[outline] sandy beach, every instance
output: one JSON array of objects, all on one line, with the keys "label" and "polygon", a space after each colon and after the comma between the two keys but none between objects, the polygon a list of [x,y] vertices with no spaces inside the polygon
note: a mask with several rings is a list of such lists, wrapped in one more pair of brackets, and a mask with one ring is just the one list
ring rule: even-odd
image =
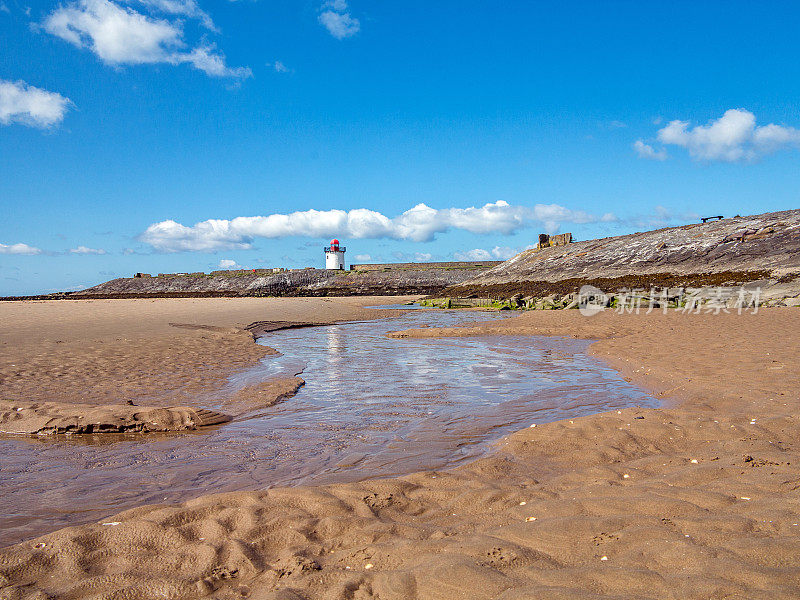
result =
[{"label": "sandy beach", "polygon": [[6,302],[0,304],[0,383],[3,399],[8,400],[103,404],[124,403],[128,400],[151,405],[198,404],[204,396],[215,393],[230,373],[248,366],[271,351],[268,347],[256,345],[246,326],[259,321],[280,321],[325,324],[341,321],[372,319],[387,315],[362,307],[405,301],[409,298],[365,297],[332,299],[322,298],[209,298]]},{"label": "sandy beach", "polygon": [[[205,496],[180,504],[146,505],[85,525],[66,528],[0,551],[0,598],[241,598],[274,599],[677,598],[794,598],[800,595],[800,462],[796,412],[800,382],[800,322],[796,308],[772,308],[753,314],[601,314],[587,319],[577,311],[537,311],[484,325],[441,330],[430,328],[395,333],[396,338],[487,335],[548,335],[595,339],[590,352],[665,402],[662,409],[628,409],[528,427],[501,440],[491,456],[450,471],[414,473],[403,477],[317,487],[279,488]],[[62,302],[0,305],[3,399],[105,404],[131,399],[158,406],[189,405],[218,391],[227,376],[259,359],[265,352],[242,327],[257,320],[329,322],[380,316],[361,308],[380,299],[231,299]]]}]

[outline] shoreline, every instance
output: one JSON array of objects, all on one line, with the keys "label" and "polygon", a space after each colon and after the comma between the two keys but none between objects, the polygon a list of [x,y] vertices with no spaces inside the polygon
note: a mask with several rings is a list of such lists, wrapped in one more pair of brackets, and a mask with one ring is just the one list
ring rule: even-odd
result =
[{"label": "shoreline", "polygon": [[[511,434],[498,442],[494,454],[449,471],[416,473],[388,480],[204,496],[180,505],[139,507],[113,517],[118,526],[88,525],[68,528],[0,551],[4,575],[13,583],[38,581],[45,589],[50,574],[80,589],[90,577],[104,577],[104,590],[169,588],[181,597],[261,591],[259,598],[323,598],[345,589],[363,590],[363,597],[398,598],[431,597],[454,598],[593,597],[611,594],[636,597],[795,597],[800,590],[800,528],[797,524],[800,455],[791,443],[800,430],[792,412],[796,407],[800,358],[790,343],[798,329],[795,309],[767,309],[756,315],[579,316],[575,311],[539,311],[496,323],[443,331],[431,329],[395,333],[395,337],[498,334],[565,335],[593,340],[589,352],[667,403],[658,409],[629,409],[543,424]],[[145,540],[156,557],[173,552],[194,565],[186,571],[155,562],[135,549]],[[81,578],[66,567],[82,556],[92,567]],[[701,359],[680,361],[697,347],[697,339],[705,343]],[[231,523],[210,537],[197,534],[215,523]],[[88,552],[74,547],[77,539],[93,541]],[[211,545],[219,558],[198,560]],[[131,565],[117,573],[115,554]],[[132,546],[128,536],[151,532]],[[253,548],[243,554],[233,550],[243,542]]]}]

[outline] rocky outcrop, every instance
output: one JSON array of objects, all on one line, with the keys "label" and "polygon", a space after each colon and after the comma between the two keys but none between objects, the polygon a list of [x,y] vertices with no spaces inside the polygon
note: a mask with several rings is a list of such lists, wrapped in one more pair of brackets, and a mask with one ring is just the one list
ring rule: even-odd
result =
[{"label": "rocky outcrop", "polygon": [[727,287],[747,284],[785,295],[800,295],[800,209],[689,225],[574,243],[563,246],[527,250],[500,265],[441,292],[443,296],[510,298],[516,294],[532,299],[554,294],[565,295],[576,292],[584,285],[592,285],[604,291],[626,289]]}]

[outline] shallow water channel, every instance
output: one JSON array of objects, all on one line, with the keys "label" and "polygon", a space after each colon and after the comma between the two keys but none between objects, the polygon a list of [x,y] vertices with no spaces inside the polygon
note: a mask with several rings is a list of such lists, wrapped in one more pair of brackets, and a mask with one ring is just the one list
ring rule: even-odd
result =
[{"label": "shallow water channel", "polygon": [[[180,501],[207,493],[350,480],[451,467],[482,454],[501,436],[532,424],[630,406],[655,406],[658,402],[585,353],[589,342],[563,338],[529,337],[491,337],[423,339],[387,339],[387,331],[426,326],[444,327],[505,317],[504,313],[435,310],[411,310],[402,316],[371,321],[276,331],[258,341],[283,353],[231,378],[228,391],[272,377],[299,374],[307,382],[295,396],[271,408],[262,408],[225,425],[203,431],[173,434],[63,436],[53,439],[0,437],[0,546],[14,543],[67,525],[90,521],[142,504]],[[215,408],[213,400],[203,406]]]}]

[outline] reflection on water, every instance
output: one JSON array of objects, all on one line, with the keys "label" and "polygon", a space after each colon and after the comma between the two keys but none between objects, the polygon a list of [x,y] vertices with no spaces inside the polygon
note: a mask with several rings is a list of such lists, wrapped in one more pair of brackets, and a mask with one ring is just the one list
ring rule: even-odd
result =
[{"label": "reflection on water", "polygon": [[348,376],[344,371],[346,368],[345,340],[342,332],[343,325],[333,325],[323,329],[325,341],[325,349],[322,368],[328,375],[330,393],[339,395],[344,392],[344,384],[345,380]]},{"label": "reflection on water", "polygon": [[496,337],[423,340],[386,338],[386,331],[423,326],[449,326],[504,317],[498,314],[434,310],[420,310],[377,321],[288,330],[271,333],[262,341],[284,353],[230,379],[230,390],[278,375],[302,374],[307,383],[296,396],[272,408],[257,410],[232,423],[207,431],[165,435],[103,435],[45,440],[7,437],[0,440],[0,476],[3,489],[0,509],[0,544],[5,545],[70,524],[91,521],[140,504],[185,500],[205,493],[389,476],[421,469],[450,467],[485,452],[493,440],[530,424],[634,405],[653,406],[657,402],[584,353],[588,343],[569,339]]}]

